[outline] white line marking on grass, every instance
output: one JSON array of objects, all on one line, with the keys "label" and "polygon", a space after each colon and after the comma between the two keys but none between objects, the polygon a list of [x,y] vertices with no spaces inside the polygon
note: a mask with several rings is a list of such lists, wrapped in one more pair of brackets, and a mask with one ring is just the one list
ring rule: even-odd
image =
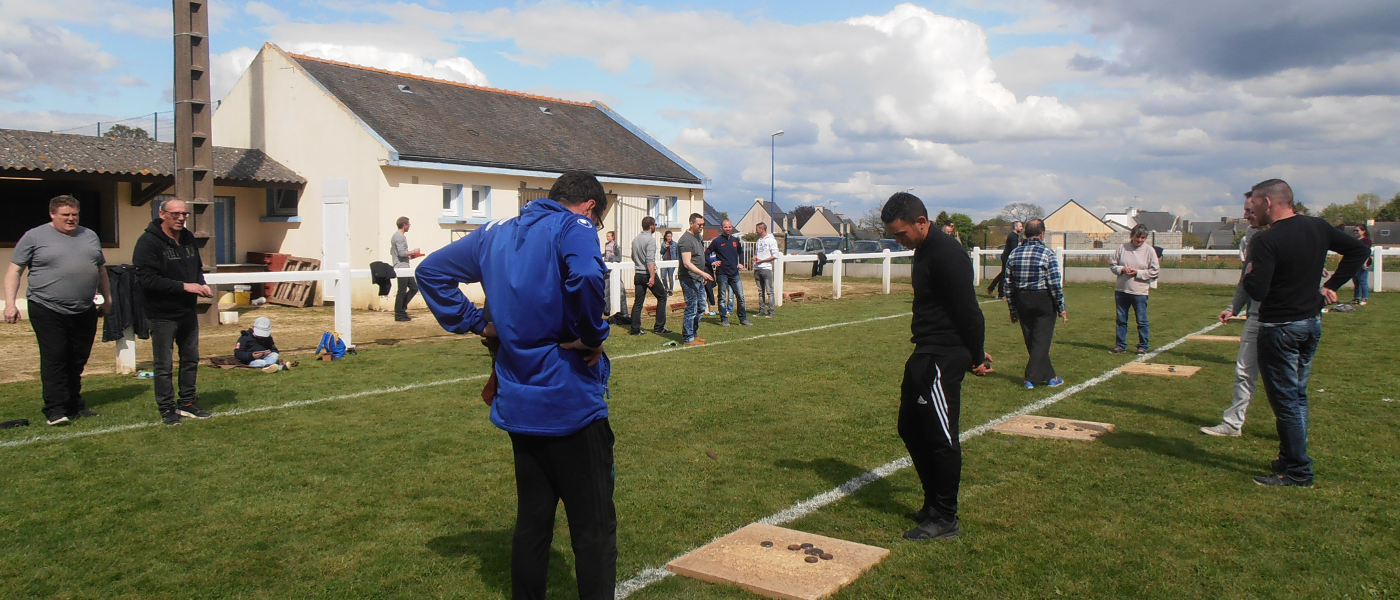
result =
[{"label": "white line marking on grass", "polygon": [[[826,506],[849,496],[865,486],[912,465],[911,457],[905,456],[854,477],[837,487],[759,520],[756,522],[775,526],[785,524],[809,515]],[[1038,401],[1026,405],[1017,410],[993,419],[960,434],[960,443],[981,435],[997,425],[1015,417],[1034,412],[1054,404],[1079,392],[1107,381],[1120,373],[1116,367],[1096,377]],[[674,575],[663,568],[646,568],[631,579],[618,583],[615,593],[615,600],[621,600],[646,587]],[[1221,326],[1218,322],[1185,336],[1137,358],[1133,362],[1145,362],[1187,341],[1190,336],[1207,333]]]},{"label": "white line marking on grass", "polygon": [[[416,389],[446,385],[487,378],[487,374],[394,386],[313,399],[293,401],[275,405],[234,409],[213,413],[216,418],[299,407],[327,402],[408,391]],[[613,361],[643,357],[672,352],[809,332],[844,326],[860,324],[909,316],[909,312],[892,315],[824,325],[789,331],[764,334],[734,340],[718,341],[702,346],[677,346],[609,358]],[[154,427],[161,423],[150,421],[61,434],[41,435],[0,442],[0,448],[17,447],[47,441],[58,441]]]}]

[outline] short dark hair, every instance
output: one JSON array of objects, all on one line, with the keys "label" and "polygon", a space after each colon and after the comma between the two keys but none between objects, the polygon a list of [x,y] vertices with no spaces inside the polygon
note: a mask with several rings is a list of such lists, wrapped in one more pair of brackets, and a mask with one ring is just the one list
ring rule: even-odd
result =
[{"label": "short dark hair", "polygon": [[643,230],[649,230],[655,225],[656,221],[654,217],[650,216],[647,216],[642,219],[641,226]]},{"label": "short dark hair", "polygon": [[396,221],[396,228],[401,229],[407,224],[409,224],[410,220],[407,216],[400,216]]},{"label": "short dark hair", "polygon": [[1024,232],[1026,237],[1031,238],[1037,237],[1045,232],[1045,227],[1043,219],[1032,219],[1025,224]]},{"label": "short dark hair", "polygon": [[1136,237],[1140,235],[1144,236],[1148,234],[1148,230],[1146,226],[1142,224],[1137,224],[1131,229],[1130,234],[1131,237]]},{"label": "short dark hair", "polygon": [[1362,224],[1363,225],[1356,225],[1356,229],[1369,237],[1369,230],[1366,225]]},{"label": "short dark hair", "polygon": [[692,224],[698,219],[704,219],[703,215],[699,213],[693,213],[689,216],[688,223]]},{"label": "short dark hair", "polygon": [[1279,201],[1288,206],[1292,207],[1294,198],[1292,188],[1284,180],[1275,178],[1263,181],[1252,187],[1250,193],[1251,197],[1257,194],[1261,194],[1266,197]]},{"label": "short dark hair", "polygon": [[595,200],[595,205],[592,216],[595,221],[601,220],[603,214],[607,211],[608,201],[606,192],[601,184],[593,174],[587,171],[575,170],[565,172],[554,182],[548,194],[548,198],[567,206],[574,206],[590,200]]},{"label": "short dark hair", "polygon": [[881,212],[881,221],[887,225],[897,220],[911,224],[919,217],[927,218],[928,214],[924,204],[918,197],[906,192],[899,192],[892,195],[883,206]]},{"label": "short dark hair", "polygon": [[76,210],[81,211],[80,202],[73,196],[64,194],[54,197],[49,202],[49,213],[53,214],[57,213],[58,209],[62,207],[70,207]]},{"label": "short dark hair", "polygon": [[755,229],[757,229],[757,227],[762,227],[767,230],[767,223],[763,221],[759,221],[759,222],[755,224]]}]

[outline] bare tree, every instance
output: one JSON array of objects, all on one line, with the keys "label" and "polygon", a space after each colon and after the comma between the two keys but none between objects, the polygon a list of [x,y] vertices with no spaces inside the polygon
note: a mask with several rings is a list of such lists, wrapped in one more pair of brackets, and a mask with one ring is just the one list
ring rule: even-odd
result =
[{"label": "bare tree", "polygon": [[999,215],[1002,220],[1009,222],[1019,221],[1025,222],[1035,219],[1041,219],[1045,217],[1045,212],[1043,208],[1036,204],[1020,202],[1013,202],[1003,207]]},{"label": "bare tree", "polygon": [[816,208],[811,206],[799,206],[792,210],[792,213],[795,217],[795,224],[798,229],[801,229],[816,212]]},{"label": "bare tree", "polygon": [[858,225],[862,228],[873,231],[883,232],[885,228],[881,215],[881,211],[882,207],[877,205],[870,208],[858,219]]}]

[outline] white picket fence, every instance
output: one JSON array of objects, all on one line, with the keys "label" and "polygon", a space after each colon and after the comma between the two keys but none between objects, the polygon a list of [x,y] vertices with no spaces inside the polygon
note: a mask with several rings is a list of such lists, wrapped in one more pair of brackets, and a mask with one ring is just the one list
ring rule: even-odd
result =
[{"label": "white picket fence", "polygon": [[[351,269],[347,263],[341,263],[333,270],[282,272],[231,273],[210,273],[204,277],[210,286],[229,286],[240,284],[317,281],[334,292],[336,298],[349,298],[351,281],[357,279],[371,279],[370,269]],[[877,261],[881,263],[883,294],[891,293],[891,259],[913,257],[913,251],[895,251],[885,250],[879,253],[859,253],[845,254],[838,251],[827,255],[828,266],[831,270],[833,298],[840,298],[845,265],[849,261]],[[624,282],[631,281],[635,266],[629,261],[620,263],[606,263],[609,273],[608,290],[613,306],[620,306]],[[816,255],[778,255],[774,263],[775,304],[783,305],[785,265],[789,263],[809,263],[819,260]],[[353,345],[354,338],[351,302],[336,302],[334,308],[334,330],[338,332],[347,345]],[[1383,291],[1382,271],[1385,257],[1400,257],[1400,248],[1374,248],[1373,253],[1373,267],[1371,273],[1372,291]],[[135,366],[135,338],[117,341],[117,363],[119,372],[131,372]],[[973,248],[971,254],[974,284],[982,282],[982,258],[988,256],[1000,257],[1000,250]],[[1078,250],[1055,250],[1063,274],[1066,257],[1087,256],[1109,257],[1114,252],[1110,249]],[[1239,256],[1238,250],[1166,250],[1165,256]],[[678,280],[680,268],[678,260],[658,261],[658,269],[676,268]],[[398,268],[395,274],[400,277],[414,276],[413,268]]]}]

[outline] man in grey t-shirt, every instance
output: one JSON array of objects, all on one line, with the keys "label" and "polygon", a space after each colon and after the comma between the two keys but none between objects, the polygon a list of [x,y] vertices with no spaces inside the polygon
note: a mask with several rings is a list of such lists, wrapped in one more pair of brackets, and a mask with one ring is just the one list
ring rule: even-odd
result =
[{"label": "man in grey t-shirt", "polygon": [[[401,216],[396,221],[397,230],[391,237],[391,244],[390,253],[391,263],[394,268],[407,268],[411,266],[411,259],[422,255],[419,249],[409,249],[405,233],[410,229],[411,223],[409,219]],[[414,277],[397,277],[397,291],[395,305],[395,321],[410,321],[411,317],[406,313],[407,305],[418,292],[417,284]]]},{"label": "man in grey t-shirt", "polygon": [[641,335],[645,334],[641,327],[641,319],[647,292],[650,291],[657,301],[656,320],[654,332],[658,334],[675,333],[665,328],[666,318],[666,299],[667,293],[656,268],[657,256],[657,244],[654,234],[656,222],[653,217],[647,216],[642,219],[642,230],[632,241],[632,258],[635,269],[634,277],[635,299],[631,314],[631,335]]},{"label": "man in grey t-shirt", "polygon": [[[26,297],[30,323],[37,338],[44,403],[43,411],[49,425],[66,425],[74,418],[99,416],[87,408],[81,396],[81,375],[89,358],[96,331],[98,317],[105,314],[110,304],[109,286],[99,237],[92,230],[79,226],[79,201],[64,194],[49,202],[50,223],[33,228],[24,234],[16,245],[5,280],[5,322],[14,324],[20,319],[16,302],[21,273],[29,271]],[[94,296],[100,291],[104,301],[100,306],[94,304]]]},{"label": "man in grey t-shirt", "polygon": [[683,344],[688,345],[704,345],[706,340],[697,337],[699,322],[704,310],[705,294],[704,283],[715,279],[704,270],[705,245],[699,236],[703,233],[704,217],[698,213],[693,213],[689,220],[689,228],[678,244],[682,273],[681,279],[682,289],[686,304],[682,328]]}]

